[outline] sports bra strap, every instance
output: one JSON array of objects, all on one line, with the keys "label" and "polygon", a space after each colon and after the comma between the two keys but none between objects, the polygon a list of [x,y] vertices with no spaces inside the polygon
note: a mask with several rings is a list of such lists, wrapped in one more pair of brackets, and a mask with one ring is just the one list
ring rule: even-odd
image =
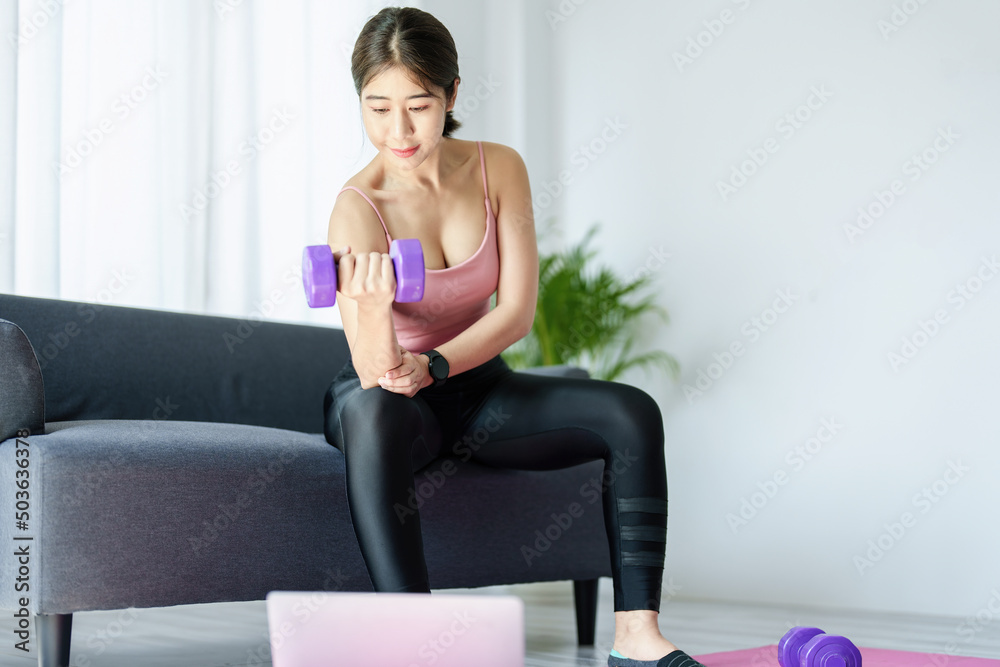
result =
[{"label": "sports bra strap", "polygon": [[[358,192],[372,207],[375,211],[386,235],[387,240],[391,243],[391,238],[384,221],[374,202],[360,189],[354,186],[347,186],[337,193],[338,195],[349,189]],[[485,167],[485,160],[481,141],[477,141],[477,144],[480,158],[485,198],[489,199]]]},{"label": "sports bra strap", "polygon": [[485,170],[485,163],[481,140],[476,142],[478,146],[481,164],[481,170],[483,179],[484,191],[484,195],[488,200],[489,194],[488,196],[487,182]]},{"label": "sports bra strap", "polygon": [[347,186],[338,193],[338,195],[349,189],[356,191],[370,204],[375,211],[383,227],[387,239],[391,244],[391,238],[383,219],[374,202],[360,189],[354,186]]}]

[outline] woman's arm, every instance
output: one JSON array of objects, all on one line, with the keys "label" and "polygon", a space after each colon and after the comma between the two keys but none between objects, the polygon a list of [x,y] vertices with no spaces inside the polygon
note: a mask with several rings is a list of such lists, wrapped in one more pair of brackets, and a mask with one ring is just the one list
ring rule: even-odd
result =
[{"label": "woman's arm", "polygon": [[[535,315],[538,286],[538,253],[528,175],[523,160],[514,149],[502,145],[483,142],[484,150],[489,167],[490,187],[496,194],[498,204],[497,219],[497,238],[500,266],[496,305],[491,311],[453,339],[436,348],[448,361],[451,375],[456,375],[486,362],[526,335],[530,331]],[[423,354],[414,356],[404,351],[402,364],[378,380],[384,388],[411,395],[432,382],[427,371],[428,359]]]},{"label": "woman's arm", "polygon": [[497,197],[497,238],[500,266],[496,305],[491,311],[453,339],[436,348],[449,362],[450,374],[458,374],[486,362],[529,333],[535,316],[538,288],[538,252],[528,174],[522,158],[513,148],[490,143],[492,150],[486,151],[491,183]]},{"label": "woman's arm", "polygon": [[[357,193],[347,191],[337,198],[329,223],[328,241],[337,262],[338,282],[337,301],[354,366],[364,389],[378,386],[378,378],[401,363],[402,359],[392,318],[392,305],[395,287],[394,271],[383,229],[373,208]],[[345,247],[350,254],[344,254]]]}]

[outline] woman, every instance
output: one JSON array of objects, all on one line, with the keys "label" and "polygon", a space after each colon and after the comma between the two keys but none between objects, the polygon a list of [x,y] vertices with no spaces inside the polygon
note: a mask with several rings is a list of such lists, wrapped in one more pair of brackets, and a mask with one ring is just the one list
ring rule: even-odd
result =
[{"label": "woman", "polygon": [[[356,533],[375,591],[430,592],[418,516],[400,517],[394,508],[406,507],[414,473],[442,453],[445,443],[457,443],[492,419],[489,440],[475,449],[472,460],[492,466],[539,470],[562,468],[601,458],[609,470],[617,452],[639,460],[602,487],[603,511],[612,552],[616,633],[608,665],[698,665],[661,635],[657,624],[666,534],[666,489],[662,421],[657,405],[646,393],[628,385],[590,380],[535,376],[512,372],[498,354],[530,331],[537,299],[538,259],[528,178],[522,159],[513,149],[497,144],[457,140],[450,136],[460,125],[452,116],[460,80],[454,41],[446,28],[430,14],[413,8],[385,8],[364,25],[353,52],[352,69],[366,133],[379,153],[338,195],[330,220],[328,241],[338,261],[339,306],[352,357],[331,384],[325,402],[325,438],[344,453],[349,504]],[[388,247],[393,238],[419,238],[427,271],[423,301],[409,304],[393,303],[395,280]]]}]

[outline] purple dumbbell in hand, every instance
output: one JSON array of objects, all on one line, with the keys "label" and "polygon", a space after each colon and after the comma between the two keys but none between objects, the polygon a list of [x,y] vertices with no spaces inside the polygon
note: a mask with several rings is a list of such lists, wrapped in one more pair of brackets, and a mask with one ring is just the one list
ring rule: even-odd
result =
[{"label": "purple dumbbell in hand", "polygon": [[[335,305],[337,286],[337,268],[333,258],[333,253],[329,245],[306,246],[303,253],[302,264],[303,284],[308,305],[313,308],[329,307]],[[395,301],[402,303],[416,302],[422,300],[424,289],[424,266],[422,248],[419,239],[398,239],[391,242],[389,254],[394,264],[396,283]]]},{"label": "purple dumbbell in hand", "polygon": [[819,628],[797,626],[788,631],[778,643],[778,656],[781,667],[862,667],[862,657],[857,647],[846,637],[826,634]]}]

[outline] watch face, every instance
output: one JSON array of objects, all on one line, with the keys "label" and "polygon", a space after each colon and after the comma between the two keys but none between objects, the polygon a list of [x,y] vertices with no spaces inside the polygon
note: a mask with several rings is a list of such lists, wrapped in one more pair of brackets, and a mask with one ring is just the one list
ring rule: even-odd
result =
[{"label": "watch face", "polygon": [[432,376],[437,380],[442,380],[448,377],[449,367],[447,360],[439,353],[435,353],[431,357],[429,368]]}]

